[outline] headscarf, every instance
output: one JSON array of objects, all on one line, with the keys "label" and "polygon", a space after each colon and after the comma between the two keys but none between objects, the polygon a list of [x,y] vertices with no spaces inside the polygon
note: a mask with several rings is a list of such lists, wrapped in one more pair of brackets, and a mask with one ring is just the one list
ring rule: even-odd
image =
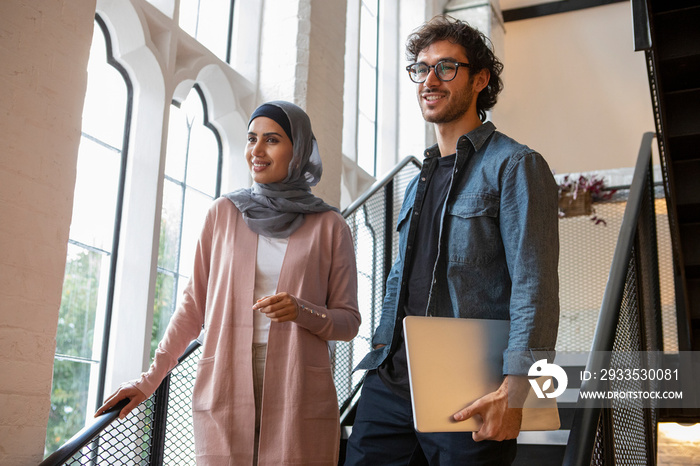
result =
[{"label": "headscarf", "polygon": [[[339,210],[327,204],[321,199],[312,194],[311,187],[317,185],[322,173],[322,165],[317,142],[313,134],[309,117],[300,107],[285,101],[273,101],[262,105],[254,112],[249,123],[258,116],[267,116],[276,121],[286,132],[288,127],[292,131],[288,134],[293,142],[293,156],[289,166],[287,176],[282,182],[265,184],[253,183],[252,187],[237,190],[225,195],[240,211],[248,227],[257,234],[275,238],[287,238],[303,224],[305,214]],[[278,113],[277,109],[281,109],[283,114]],[[285,116],[288,121],[283,121]]]}]

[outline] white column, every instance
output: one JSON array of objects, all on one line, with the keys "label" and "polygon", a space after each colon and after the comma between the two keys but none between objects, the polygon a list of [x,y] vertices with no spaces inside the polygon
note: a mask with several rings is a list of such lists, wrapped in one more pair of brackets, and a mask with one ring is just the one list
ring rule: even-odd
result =
[{"label": "white column", "polygon": [[504,53],[504,38],[505,30],[499,0],[452,0],[446,6],[445,10],[446,14],[467,22],[487,36],[492,42],[496,56],[502,61]]},{"label": "white column", "polygon": [[330,204],[338,206],[340,202],[340,181],[342,165],[343,77],[343,67],[344,61],[346,0],[330,2],[326,0],[268,0],[264,3],[259,64],[260,68],[259,91],[259,103],[271,100],[287,100],[293,102],[306,110],[311,119],[320,150],[324,166],[323,178],[313,192]]}]

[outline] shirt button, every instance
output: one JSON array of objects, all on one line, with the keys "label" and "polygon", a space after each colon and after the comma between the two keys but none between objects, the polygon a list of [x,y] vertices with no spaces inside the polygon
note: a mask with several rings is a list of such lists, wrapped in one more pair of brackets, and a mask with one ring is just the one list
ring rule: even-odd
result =
[{"label": "shirt button", "polygon": [[426,181],[426,177],[422,177],[421,180],[422,181]]}]

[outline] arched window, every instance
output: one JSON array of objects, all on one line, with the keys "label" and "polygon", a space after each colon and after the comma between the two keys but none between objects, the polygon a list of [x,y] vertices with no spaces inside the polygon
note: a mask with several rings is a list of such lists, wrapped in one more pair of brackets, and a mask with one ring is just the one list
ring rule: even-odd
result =
[{"label": "arched window", "polygon": [[157,274],[151,347],[152,356],[177,305],[192,270],[194,253],[205,215],[213,200],[219,195],[221,174],[221,146],[218,134],[207,122],[205,99],[196,84],[181,104],[173,103],[170,113],[163,194]]},{"label": "arched window", "polygon": [[102,21],[97,16],[88,66],[87,92],[84,103],[82,132],[79,149],[73,207],[61,304],[59,313],[50,414],[47,431],[46,451],[53,451],[85,425],[86,419],[91,418],[97,397],[103,383],[103,346],[105,323],[109,321],[112,304],[115,269],[127,147],[126,130],[129,124],[131,93],[126,75],[112,59],[109,37]]}]

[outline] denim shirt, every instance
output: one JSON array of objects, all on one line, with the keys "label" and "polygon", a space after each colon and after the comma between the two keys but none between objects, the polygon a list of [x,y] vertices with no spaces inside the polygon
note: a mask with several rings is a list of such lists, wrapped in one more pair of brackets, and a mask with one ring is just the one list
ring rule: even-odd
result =
[{"label": "denim shirt", "polygon": [[[503,373],[524,375],[535,361],[544,357],[553,358],[559,319],[558,270],[559,240],[558,236],[557,187],[549,167],[541,155],[497,131],[490,121],[459,138],[456,149],[457,155],[447,198],[442,210],[438,254],[434,267],[426,314],[432,316],[510,320],[509,340],[504,355]],[[387,357],[402,325],[405,290],[406,264],[410,264],[416,227],[426,187],[440,154],[437,145],[426,149],[424,164],[418,176],[409,182],[398,218],[399,246],[397,257],[388,277],[381,318],[372,340],[372,347],[382,344],[387,346],[370,351],[355,369],[376,369]]]}]

